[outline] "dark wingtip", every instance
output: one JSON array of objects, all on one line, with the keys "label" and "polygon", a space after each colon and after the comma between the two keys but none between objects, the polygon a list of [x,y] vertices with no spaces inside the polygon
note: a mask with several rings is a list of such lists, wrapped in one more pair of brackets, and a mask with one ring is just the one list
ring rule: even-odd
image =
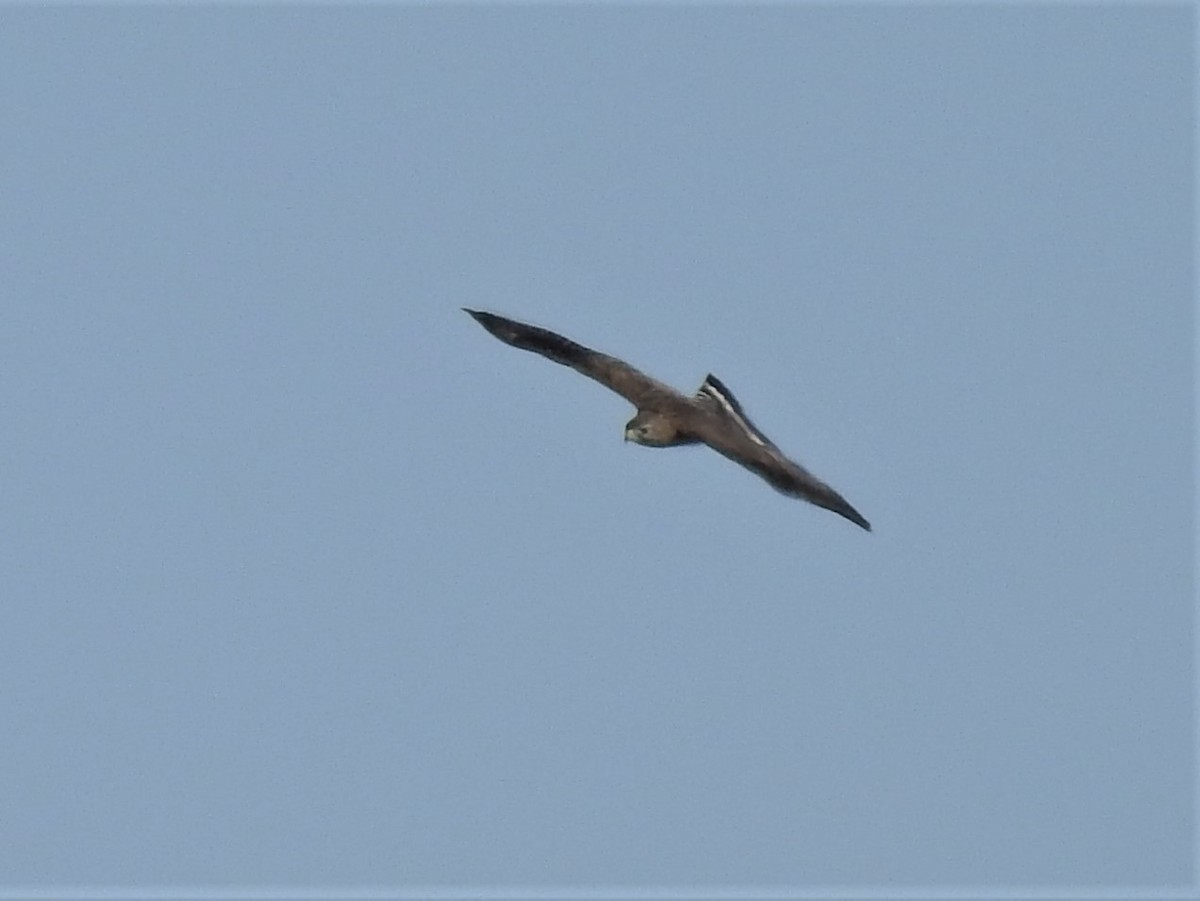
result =
[{"label": "dark wingtip", "polygon": [[461,308],[492,334],[499,336],[496,331],[506,320],[493,314],[467,308]]},{"label": "dark wingtip", "polygon": [[842,515],[849,520],[868,532],[872,532],[872,527],[870,523],[855,510],[851,507],[846,511],[838,511]]},{"label": "dark wingtip", "polygon": [[872,528],[870,522],[861,515],[855,508],[839,495],[816,502],[823,507],[848,520],[866,531],[871,532]]}]

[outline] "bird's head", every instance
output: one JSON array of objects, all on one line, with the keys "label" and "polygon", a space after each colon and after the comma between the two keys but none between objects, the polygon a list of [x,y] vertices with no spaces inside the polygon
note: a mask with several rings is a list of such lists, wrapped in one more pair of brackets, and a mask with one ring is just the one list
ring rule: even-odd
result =
[{"label": "bird's head", "polygon": [[661,414],[648,411],[640,411],[625,425],[624,440],[651,447],[666,447],[678,443],[678,431],[675,424]]}]

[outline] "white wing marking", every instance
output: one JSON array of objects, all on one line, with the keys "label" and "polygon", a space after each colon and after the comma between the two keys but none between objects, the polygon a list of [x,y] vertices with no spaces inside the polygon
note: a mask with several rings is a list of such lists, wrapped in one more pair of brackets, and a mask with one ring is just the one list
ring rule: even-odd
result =
[{"label": "white wing marking", "polygon": [[697,392],[697,396],[709,398],[714,401],[733,419],[752,441],[763,447],[774,447],[772,443],[753,426],[743,412],[740,405],[732,393],[715,377],[709,374],[706,378]]}]

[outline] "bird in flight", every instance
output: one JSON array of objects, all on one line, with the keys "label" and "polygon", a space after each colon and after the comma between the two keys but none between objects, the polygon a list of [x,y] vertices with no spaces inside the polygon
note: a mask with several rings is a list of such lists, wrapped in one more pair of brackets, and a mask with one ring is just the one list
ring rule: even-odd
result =
[{"label": "bird in flight", "polygon": [[709,373],[695,395],[689,397],[650,377],[621,360],[580,345],[554,332],[497,315],[463,308],[496,338],[518,349],[534,352],[574,369],[619,394],[635,406],[637,413],[626,425],[625,440],[651,447],[669,447],[702,443],[762,477],[777,490],[839,514],[867,531],[871,529],[869,522],[836,491],[790,459],[751,422],[733,394],[713,375]]}]

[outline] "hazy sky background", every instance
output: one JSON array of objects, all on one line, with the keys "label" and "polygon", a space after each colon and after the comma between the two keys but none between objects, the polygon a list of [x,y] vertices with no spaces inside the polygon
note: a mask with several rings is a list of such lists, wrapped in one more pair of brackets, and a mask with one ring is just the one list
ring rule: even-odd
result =
[{"label": "hazy sky background", "polygon": [[[585,886],[974,886],[1176,887],[1192,883],[1194,838],[1194,15],[1187,5],[818,6],[3,7],[0,11],[0,292],[0,573],[0,870],[4,885]],[[625,401],[563,368],[499,344],[458,308],[485,308],[554,328],[689,391],[715,372],[775,442],[844,493],[875,525],[874,534],[780,494],[711,451],[624,446]]]}]

